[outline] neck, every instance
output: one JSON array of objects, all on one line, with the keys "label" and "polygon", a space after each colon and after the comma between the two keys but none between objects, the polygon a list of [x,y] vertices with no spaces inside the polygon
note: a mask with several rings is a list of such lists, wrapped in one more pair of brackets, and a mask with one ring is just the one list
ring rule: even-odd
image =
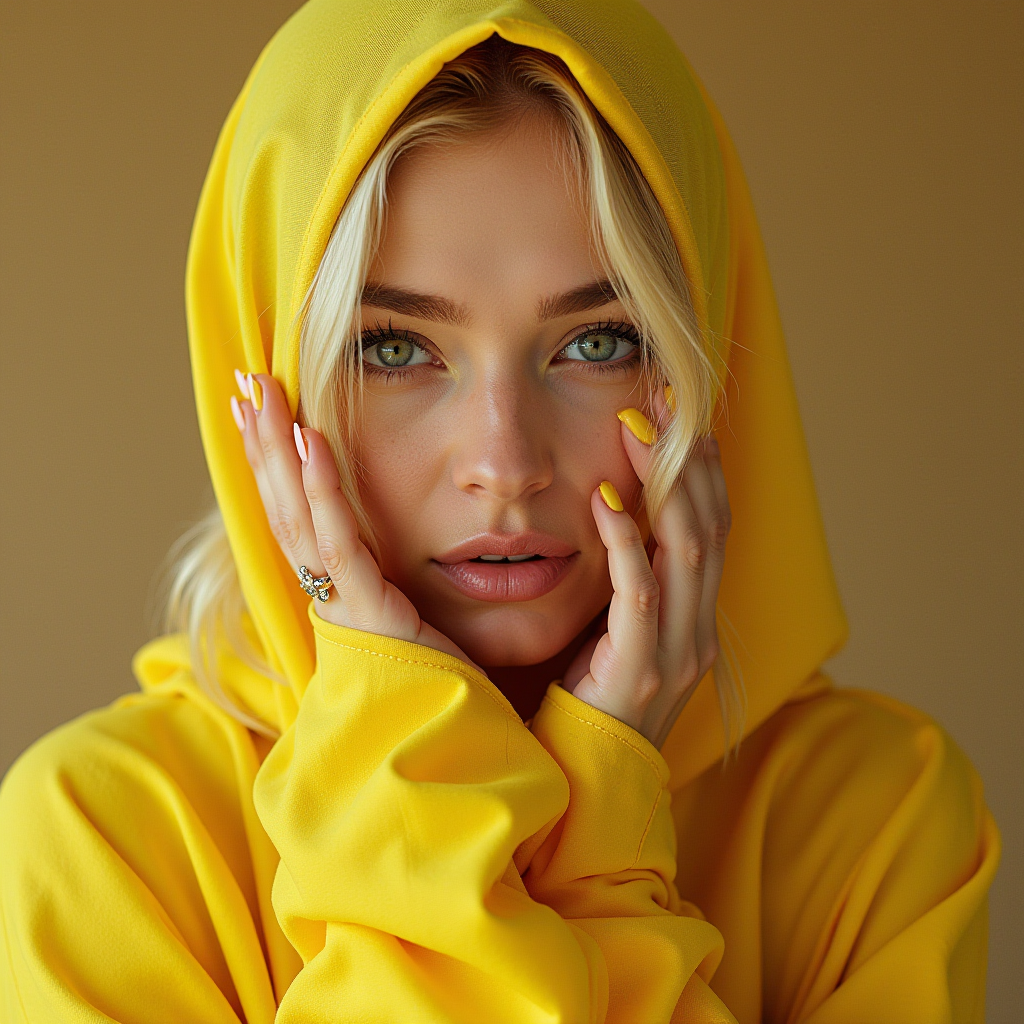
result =
[{"label": "neck", "polygon": [[539,664],[519,666],[499,666],[486,668],[487,675],[508,700],[524,721],[533,717],[537,712],[548,686],[552,681],[561,679],[577,653],[591,635],[599,617],[591,622],[559,653]]}]

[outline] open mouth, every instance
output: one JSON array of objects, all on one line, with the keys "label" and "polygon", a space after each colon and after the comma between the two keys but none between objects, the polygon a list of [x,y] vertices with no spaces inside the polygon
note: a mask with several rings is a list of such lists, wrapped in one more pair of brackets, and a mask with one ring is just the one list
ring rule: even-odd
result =
[{"label": "open mouth", "polygon": [[491,564],[510,563],[519,563],[541,559],[545,556],[534,554],[514,555],[508,556],[483,554],[469,561],[480,562]]},{"label": "open mouth", "polygon": [[502,534],[488,531],[466,540],[443,555],[435,557],[434,563],[456,589],[469,598],[488,602],[505,603],[535,600],[551,591],[560,583],[575,564],[580,553],[573,545],[550,534],[527,530],[517,534]]},{"label": "open mouth", "polygon": [[453,585],[465,596],[486,602],[507,603],[535,600],[550,592],[561,582],[577,560],[579,552],[566,556],[516,555],[511,556],[485,555],[452,563],[440,562],[435,563]]}]

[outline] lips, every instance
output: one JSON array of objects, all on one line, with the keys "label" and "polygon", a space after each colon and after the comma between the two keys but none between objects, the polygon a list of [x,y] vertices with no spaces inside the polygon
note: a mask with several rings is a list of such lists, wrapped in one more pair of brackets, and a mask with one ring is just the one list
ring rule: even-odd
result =
[{"label": "lips", "polygon": [[457,590],[472,599],[498,603],[520,602],[534,600],[550,592],[560,583],[577,559],[579,552],[570,545],[549,535],[534,532],[511,535],[501,534],[481,534],[461,544],[433,561]]}]

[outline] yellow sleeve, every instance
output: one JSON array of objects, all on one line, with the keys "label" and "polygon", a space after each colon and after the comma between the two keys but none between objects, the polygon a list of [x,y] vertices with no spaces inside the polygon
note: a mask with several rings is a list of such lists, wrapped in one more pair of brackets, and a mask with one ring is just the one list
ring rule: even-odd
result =
[{"label": "yellow sleeve", "polygon": [[[527,861],[561,820],[569,803],[569,785],[562,770],[491,683],[464,663],[428,648],[322,623],[314,614],[318,661],[294,725],[270,752],[255,782],[256,810],[281,857],[274,885],[274,909],[304,965],[279,1006],[278,1024],[355,1021],[526,1024],[534,1022],[668,1022],[694,970],[720,952],[720,936],[699,919],[676,916],[647,898],[647,916],[596,921],[564,913],[532,897],[516,866],[516,851]],[[609,991],[626,975],[620,963],[625,958],[654,960],[657,993]],[[653,842],[641,886],[664,899],[670,857]],[[638,799],[649,814],[664,788],[656,773],[641,780]],[[634,780],[653,769],[641,757]],[[711,1011],[695,1021],[722,1020]],[[604,735],[609,753],[619,743]],[[624,806],[634,796],[622,787]]]},{"label": "yellow sleeve", "polygon": [[[550,834],[523,845],[516,858],[531,896],[548,905],[598,939],[606,953],[610,993],[609,1019],[638,1020],[638,1009],[648,1003],[654,1019],[654,1008],[675,994],[665,983],[676,976],[670,961],[677,953],[672,937],[680,927],[679,916],[690,918],[685,930],[699,932],[704,917],[695,906],[679,899],[674,883],[676,868],[676,842],[668,786],[670,770],[660,752],[640,734],[552,683],[530,727],[569,782],[569,806]],[[706,986],[721,958],[722,946],[716,942],[715,952],[690,969],[692,975],[674,1013],[680,1019],[693,1019],[690,1012],[697,1004],[704,1006],[704,1019],[734,1020]],[[718,935],[705,923],[709,936]]]},{"label": "yellow sleeve", "polygon": [[275,984],[283,989],[297,968],[266,898],[276,861],[248,799],[258,763],[246,731],[223,713],[171,692],[130,696],[110,707],[81,717],[41,739],[14,764],[0,790],[0,908],[3,952],[0,958],[0,1018],[7,1024],[110,1023],[272,1024],[276,1010]]}]

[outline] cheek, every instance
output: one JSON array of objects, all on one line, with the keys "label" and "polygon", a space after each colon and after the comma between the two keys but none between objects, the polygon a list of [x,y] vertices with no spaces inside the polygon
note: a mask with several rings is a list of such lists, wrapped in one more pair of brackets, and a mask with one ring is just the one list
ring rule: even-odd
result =
[{"label": "cheek", "polygon": [[360,486],[364,506],[376,533],[385,572],[399,574],[401,567],[417,557],[433,528],[430,518],[431,496],[436,494],[444,476],[445,456],[437,429],[424,429],[423,418],[398,396],[377,398],[368,395],[364,408],[364,417],[359,456],[363,471]]},{"label": "cheek", "polygon": [[601,482],[607,480],[614,484],[627,508],[633,512],[639,503],[642,488],[622,443],[621,425],[616,415],[618,410],[635,403],[636,399],[624,389],[596,395],[584,402],[561,402],[550,422],[552,431],[551,443],[559,477],[571,484],[572,490],[579,492],[586,503],[588,518],[590,495]]}]

